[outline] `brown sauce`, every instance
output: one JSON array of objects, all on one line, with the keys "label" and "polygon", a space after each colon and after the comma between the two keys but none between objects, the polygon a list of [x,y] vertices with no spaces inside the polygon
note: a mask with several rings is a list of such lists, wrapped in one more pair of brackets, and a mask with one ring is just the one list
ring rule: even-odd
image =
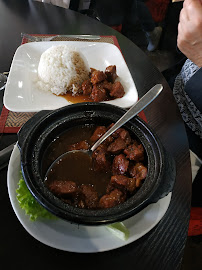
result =
[{"label": "brown sauce", "polygon": [[94,126],[90,125],[82,125],[84,126],[80,126],[74,127],[65,132],[61,134],[52,141],[45,152],[43,157],[42,168],[42,172],[45,176],[47,170],[54,161],[60,156],[66,152],[67,152],[67,146],[83,140],[87,140],[90,144],[90,138],[92,135],[95,128]]},{"label": "brown sauce", "polygon": [[[63,95],[58,95],[63,98],[64,98],[69,102],[73,103],[73,104],[77,103],[88,102],[94,102],[94,100],[88,95],[78,94],[74,96],[73,96],[71,92],[69,92]],[[112,100],[115,98],[106,98],[105,101]]]},{"label": "brown sauce", "polygon": [[[97,191],[99,196],[101,196],[106,192],[106,188],[111,176],[111,173],[99,172],[99,174],[94,171],[93,168],[92,160],[89,155],[81,151],[76,153],[72,154],[65,155],[59,163],[55,163],[55,166],[53,166],[53,170],[47,175],[46,186],[56,179],[64,181],[68,180],[76,182],[78,185],[85,184],[89,184],[94,186]],[[44,157],[43,171],[47,171],[51,164],[60,156],[68,150],[64,146],[69,145],[81,141],[85,139],[90,143],[90,138],[94,131],[96,127],[87,125],[85,126],[75,127],[62,134],[55,139],[48,148],[45,153]]]},{"label": "brown sauce", "polygon": [[93,102],[93,99],[86,95],[80,94],[73,96],[72,95],[70,92],[68,93],[67,93],[64,95],[59,95],[64,98],[69,102],[74,103],[90,102]]},{"label": "brown sauce", "polygon": [[105,194],[107,185],[110,181],[111,173],[99,172],[99,174],[93,170],[93,165],[92,158],[89,154],[82,151],[82,150],[80,151],[70,152],[62,157],[57,163],[56,161],[47,175],[46,182],[47,186],[56,179],[59,181],[71,181],[75,182],[79,186],[85,184],[94,186],[97,192],[99,197]]}]

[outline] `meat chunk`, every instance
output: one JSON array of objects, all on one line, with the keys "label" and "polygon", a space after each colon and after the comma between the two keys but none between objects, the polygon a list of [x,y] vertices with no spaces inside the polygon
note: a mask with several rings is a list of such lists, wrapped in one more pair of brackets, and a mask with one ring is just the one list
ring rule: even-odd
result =
[{"label": "meat chunk", "polygon": [[[118,128],[117,130],[113,132],[111,136],[115,139],[118,138],[120,133],[123,129],[124,128]],[[111,124],[107,127],[107,131],[108,130],[115,124],[113,123]]]},{"label": "meat chunk", "polygon": [[[118,128],[117,130],[112,133],[112,135],[114,138],[118,138],[120,133],[123,129],[124,128]],[[107,128],[107,130],[111,128],[114,124],[113,122],[112,124],[110,124]]]},{"label": "meat chunk", "polygon": [[107,151],[113,154],[117,154],[121,152],[121,150],[125,149],[126,145],[125,141],[120,138],[119,136],[117,139],[116,139],[108,146]]},{"label": "meat chunk", "polygon": [[95,84],[93,87],[91,94],[91,96],[90,96],[93,100],[93,101],[97,102],[101,102],[102,101],[107,100],[107,92],[104,88],[99,86]]},{"label": "meat chunk", "polygon": [[103,135],[106,131],[108,129],[104,126],[98,126],[95,130],[93,134],[90,139],[92,142],[96,142],[99,138],[103,136]]},{"label": "meat chunk", "polygon": [[115,206],[119,204],[124,202],[126,198],[125,194],[120,190],[119,189],[116,189],[112,190],[110,194],[107,194],[102,196],[99,201],[99,207],[102,208],[110,208]]},{"label": "meat chunk", "polygon": [[131,194],[136,188],[136,179],[134,178],[130,178],[123,175],[114,175],[116,176],[112,176],[111,179],[110,184],[111,188],[113,187],[130,192]]},{"label": "meat chunk", "polygon": [[124,89],[122,85],[118,80],[117,82],[115,82],[112,86],[112,90],[110,92],[110,96],[115,98],[119,98],[123,97],[125,93]]},{"label": "meat chunk", "polygon": [[129,160],[127,160],[124,154],[122,154],[115,156],[115,157],[112,164],[112,175],[122,175],[126,173],[128,169],[129,164]]},{"label": "meat chunk", "polygon": [[129,178],[123,175],[113,175],[111,178],[110,184],[113,186],[121,186],[125,188],[127,186],[128,182],[128,180]]},{"label": "meat chunk", "polygon": [[[98,126],[95,130],[93,134],[90,139],[94,144],[100,137],[102,137],[107,130],[108,129],[104,126]],[[108,145],[114,141],[114,138],[111,136],[110,136],[101,144],[104,145]]]},{"label": "meat chunk", "polygon": [[111,65],[109,66],[105,69],[105,73],[107,77],[107,80],[110,82],[114,83],[114,81],[115,81],[117,77],[116,71],[116,67],[115,65]]},{"label": "meat chunk", "polygon": [[77,143],[67,146],[67,151],[80,150],[88,150],[90,147],[87,141],[85,140],[83,141],[81,141]]},{"label": "meat chunk", "polygon": [[77,191],[77,186],[75,182],[71,181],[64,181],[54,180],[56,181],[52,181],[48,186],[49,190],[54,194],[58,196],[71,195],[75,194]]},{"label": "meat chunk", "polygon": [[137,163],[129,168],[129,173],[131,176],[136,178],[136,186],[139,187],[141,185],[141,181],[145,179],[147,175],[147,167],[143,165],[143,164],[139,162],[140,163]]},{"label": "meat chunk", "polygon": [[111,163],[109,159],[108,158],[107,150],[105,145],[100,145],[93,153],[92,155],[94,168],[95,171],[109,171],[111,167]]},{"label": "meat chunk", "polygon": [[88,80],[84,80],[81,86],[83,94],[84,95],[90,95],[92,91],[92,85],[90,79]]},{"label": "meat chunk", "polygon": [[143,179],[145,179],[147,175],[147,167],[142,164],[142,163],[139,162],[137,163],[136,164],[129,167],[129,173],[131,177],[136,177],[137,175]]},{"label": "meat chunk", "polygon": [[131,137],[128,131],[122,128],[119,134],[120,138],[125,141],[126,145],[129,145],[131,142]]},{"label": "meat chunk", "polygon": [[112,83],[111,83],[106,80],[103,81],[96,85],[103,88],[108,91],[111,91],[112,89],[112,85],[113,87]]},{"label": "meat chunk", "polygon": [[103,143],[103,144],[107,145],[111,144],[114,140],[114,137],[112,136],[108,136],[110,137],[106,138],[104,142]]},{"label": "meat chunk", "polygon": [[144,158],[144,149],[142,144],[139,144],[135,141],[134,143],[129,145],[125,150],[124,148],[124,153],[128,159],[133,160],[139,162],[137,161],[142,161]]},{"label": "meat chunk", "polygon": [[94,70],[91,75],[91,83],[94,85],[103,81],[106,79],[106,76],[104,72],[103,71],[95,70]]},{"label": "meat chunk", "polygon": [[80,199],[77,205],[81,208],[94,209],[97,207],[98,203],[99,200],[97,191],[95,189],[92,185],[86,185],[84,184],[80,186]]},{"label": "meat chunk", "polygon": [[[111,135],[115,138],[118,138],[119,137],[126,142],[127,145],[131,143],[131,137],[128,131],[123,128],[119,128]],[[107,129],[111,128],[114,124],[111,124]]]},{"label": "meat chunk", "polygon": [[94,68],[90,68],[89,76],[91,77],[92,73],[97,70]]}]

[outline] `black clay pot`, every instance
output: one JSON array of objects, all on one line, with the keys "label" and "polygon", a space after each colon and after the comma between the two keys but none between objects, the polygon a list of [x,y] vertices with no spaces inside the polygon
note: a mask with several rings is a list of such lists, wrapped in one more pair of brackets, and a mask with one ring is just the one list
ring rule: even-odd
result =
[{"label": "black clay pot", "polygon": [[90,210],[77,208],[64,203],[50,192],[44,184],[44,177],[42,174],[42,156],[47,147],[53,140],[57,136],[66,130],[74,126],[86,124],[107,125],[117,121],[126,111],[118,107],[101,103],[80,103],[63,107],[57,110],[51,111],[42,111],[38,113],[27,122],[18,133],[18,145],[21,152],[21,168],[26,183],[30,191],[39,203],[55,215],[67,221],[79,224],[92,225],[103,225],[124,220],[136,214],[151,203],[154,203],[168,194],[172,190],[176,176],[175,167],[175,162],[168,152],[167,153],[156,135],[146,123],[138,117],[135,117],[124,125],[125,128],[136,136],[144,146],[147,155],[148,163],[148,174],[141,188],[130,198],[125,202],[112,208],[101,210]]}]

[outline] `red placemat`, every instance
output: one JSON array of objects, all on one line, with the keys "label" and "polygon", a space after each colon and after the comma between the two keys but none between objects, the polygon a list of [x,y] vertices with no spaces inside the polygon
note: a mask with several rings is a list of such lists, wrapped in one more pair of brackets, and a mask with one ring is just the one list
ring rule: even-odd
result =
[{"label": "red placemat", "polygon": [[[4,105],[0,116],[0,133],[17,133],[24,123],[25,123],[36,113],[24,112],[17,112],[9,111]],[[116,37],[114,36],[101,36],[100,40],[92,40],[92,42],[103,42],[110,43],[115,45],[121,50]],[[79,41],[78,39],[74,38],[60,37],[58,37],[53,40],[55,41]],[[146,122],[146,118],[143,112],[142,111],[139,115]],[[55,36],[53,35],[43,35],[33,34],[33,36],[47,37],[48,36]],[[22,44],[30,42],[25,38],[22,39]],[[90,39],[85,41],[90,42]]]},{"label": "red placemat", "polygon": [[191,236],[202,235],[202,207],[192,207],[191,209],[190,220],[189,225],[188,236]]}]

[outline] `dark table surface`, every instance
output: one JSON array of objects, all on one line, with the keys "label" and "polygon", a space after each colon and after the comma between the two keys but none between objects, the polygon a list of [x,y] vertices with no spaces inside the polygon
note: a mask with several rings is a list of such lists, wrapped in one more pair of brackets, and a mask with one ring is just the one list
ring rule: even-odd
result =
[{"label": "dark table surface", "polygon": [[[9,268],[34,269],[46,267],[46,269],[59,269],[72,266],[93,269],[113,268],[118,269],[179,269],[180,267],[188,231],[191,195],[191,173],[188,144],[184,126],[170,88],[161,74],[144,53],[131,41],[113,29],[93,19],[73,11],[42,3],[22,0],[18,1],[6,0],[0,0],[0,72],[9,71],[13,56],[17,48],[21,43],[21,32],[40,34],[84,34],[115,35],[138,90],[139,98],[145,93],[156,83],[163,83],[164,89],[161,94],[145,111],[148,122],[160,138],[164,146],[173,156],[176,162],[177,174],[170,205],[164,217],[151,231],[136,241],[126,246],[110,251],[88,254],[82,254],[62,251],[49,247],[34,239],[22,226],[15,215],[9,200],[7,188],[7,168],[0,171],[0,197],[1,231],[0,258],[2,266],[7,264]],[[16,134],[0,134],[0,151],[16,140]],[[2,109],[3,90],[0,94],[0,109]]]}]

